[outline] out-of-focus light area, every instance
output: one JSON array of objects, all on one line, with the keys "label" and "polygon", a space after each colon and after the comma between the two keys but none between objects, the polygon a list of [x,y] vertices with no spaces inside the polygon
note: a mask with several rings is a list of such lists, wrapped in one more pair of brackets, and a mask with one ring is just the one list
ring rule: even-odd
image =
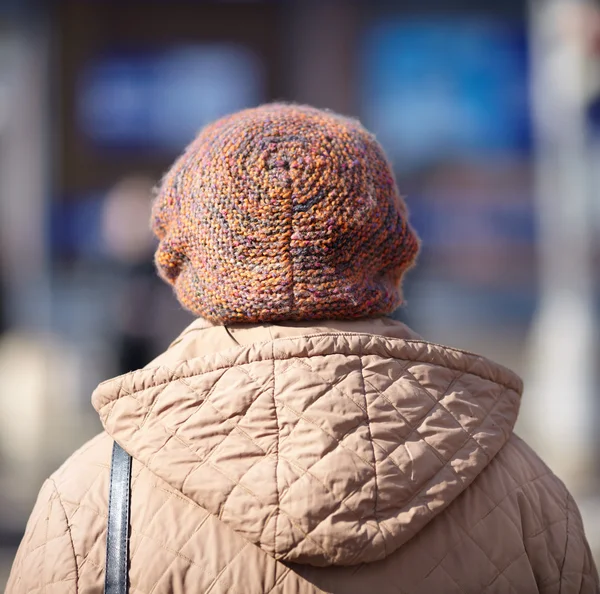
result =
[{"label": "out-of-focus light area", "polygon": [[516,370],[526,381],[519,431],[576,494],[596,557],[600,562],[600,445],[596,429],[600,421],[600,8],[590,0],[501,0],[485,3],[465,0],[339,1],[44,0],[0,0],[0,584],[2,588],[40,484],[79,445],[101,429],[88,398],[99,381],[145,365],[171,342],[191,319],[154,274],[148,218],[153,189],[176,156],[204,124],[226,113],[272,100],[304,102],[359,117],[379,138],[390,158],[424,246],[418,266],[405,281],[406,307],[396,314],[428,340],[476,351]]}]

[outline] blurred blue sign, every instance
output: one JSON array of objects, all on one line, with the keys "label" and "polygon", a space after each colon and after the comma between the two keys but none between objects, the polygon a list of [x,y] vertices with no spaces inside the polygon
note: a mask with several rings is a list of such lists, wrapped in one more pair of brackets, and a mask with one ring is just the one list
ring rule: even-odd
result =
[{"label": "blurred blue sign", "polygon": [[530,143],[530,124],[528,98],[527,45],[523,28],[506,22],[465,17],[443,19],[396,19],[377,22],[368,30],[363,47],[363,114],[365,122],[377,135],[395,164],[402,169],[426,164],[436,159],[477,155],[496,152],[528,150]]},{"label": "blurred blue sign", "polygon": [[261,102],[264,98],[264,78],[263,67],[259,57],[245,47],[224,43],[215,43],[177,47],[162,51],[109,54],[89,64],[81,77],[77,95],[77,117],[79,128],[87,138],[100,147],[179,151],[190,141],[201,127],[218,117]]}]

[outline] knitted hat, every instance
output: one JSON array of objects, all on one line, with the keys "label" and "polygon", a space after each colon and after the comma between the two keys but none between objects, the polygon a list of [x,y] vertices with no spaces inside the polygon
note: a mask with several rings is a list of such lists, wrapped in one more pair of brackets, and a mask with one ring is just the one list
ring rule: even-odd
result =
[{"label": "knitted hat", "polygon": [[203,129],[165,176],[153,208],[153,229],[160,241],[155,260],[161,277],[173,286],[181,304],[195,314],[216,323],[265,322],[280,320],[346,319],[390,314],[401,302],[400,282],[404,272],[413,264],[419,249],[418,238],[408,223],[406,207],[397,190],[392,171],[377,140],[355,120],[306,106],[271,104],[245,110],[219,120]]}]

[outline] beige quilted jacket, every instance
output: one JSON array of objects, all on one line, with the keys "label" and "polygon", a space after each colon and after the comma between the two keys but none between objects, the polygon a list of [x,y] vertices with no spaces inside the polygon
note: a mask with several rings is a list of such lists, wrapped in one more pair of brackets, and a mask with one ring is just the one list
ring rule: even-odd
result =
[{"label": "beige quilted jacket", "polygon": [[101,384],[92,399],[106,430],[76,453],[43,486],[13,567],[7,593],[102,593],[110,458],[113,438],[133,456],[130,566],[131,593],[294,594],[325,592],[345,594],[600,593],[597,576],[576,505],[562,483],[512,431],[518,413],[521,383],[514,374],[482,357],[422,341],[402,324],[385,319],[360,322],[223,327],[196,321],[167,352],[145,368]]}]

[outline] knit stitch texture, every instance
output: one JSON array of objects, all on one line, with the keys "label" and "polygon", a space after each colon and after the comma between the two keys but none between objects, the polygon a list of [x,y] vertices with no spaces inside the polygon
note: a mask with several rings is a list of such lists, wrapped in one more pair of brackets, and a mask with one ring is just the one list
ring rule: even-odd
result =
[{"label": "knit stitch texture", "polygon": [[355,120],[306,106],[270,104],[227,116],[204,128],[164,177],[153,208],[152,227],[160,242],[155,257],[160,276],[173,286],[181,304],[195,314],[216,323],[269,322],[280,320],[347,319],[390,314],[401,302],[401,282],[404,272],[413,265],[419,249],[419,240],[409,224],[406,207],[399,194],[390,165],[376,139]]}]

